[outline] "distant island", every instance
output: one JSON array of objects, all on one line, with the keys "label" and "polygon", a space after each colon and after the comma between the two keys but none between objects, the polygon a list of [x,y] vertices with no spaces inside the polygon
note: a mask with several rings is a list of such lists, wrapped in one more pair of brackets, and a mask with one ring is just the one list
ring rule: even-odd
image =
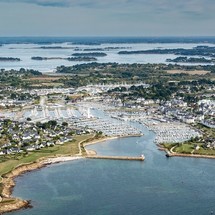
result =
[{"label": "distant island", "polygon": [[55,46],[42,46],[38,48],[41,49],[75,49],[73,47],[69,47]]},{"label": "distant island", "polygon": [[67,60],[72,61],[97,61],[97,58],[93,57],[89,57],[85,56],[87,57],[83,56],[85,57],[73,57],[67,58]]},{"label": "distant island", "polygon": [[17,61],[21,61],[21,59],[20,58],[6,57],[0,57],[0,61],[11,61],[9,62]]},{"label": "distant island", "polygon": [[58,57],[41,57],[37,56],[35,57],[31,57],[32,60],[36,60],[40,61],[47,60],[61,60],[76,61],[97,61],[97,58],[93,57],[70,57],[66,58]]},{"label": "distant island", "polygon": [[47,60],[62,60],[63,58],[63,60],[67,58],[57,57],[41,57],[37,56],[35,57],[31,57],[32,60],[40,60],[38,61]]},{"label": "distant island", "polygon": [[[83,51],[104,51],[106,49],[102,48],[85,48],[87,49],[83,49]],[[78,50],[77,48],[76,50]]]},{"label": "distant island", "polygon": [[104,48],[87,48],[82,50],[85,51],[108,51],[112,50],[127,49],[131,49],[131,47],[106,47]]},{"label": "distant island", "polygon": [[96,45],[100,45],[103,43],[97,42],[92,42],[88,41],[90,42],[74,42],[71,44],[76,45],[93,45],[91,46]]},{"label": "distant island", "polygon": [[174,59],[167,59],[166,62],[170,62],[181,63],[211,63],[215,62],[215,60],[213,59],[207,59],[203,57],[199,58],[195,58],[191,57],[190,58],[186,57],[178,57]]},{"label": "distant island", "polygon": [[121,55],[125,54],[127,55],[130,54],[173,54],[177,55],[192,56],[200,56],[215,57],[215,47],[203,46],[198,46],[191,49],[178,48],[176,49],[158,49],[146,50],[128,51],[121,51],[117,53]]},{"label": "distant island", "polygon": [[105,51],[118,50],[123,49],[121,50],[126,49],[131,49],[131,47],[111,47],[97,48],[84,48],[84,49],[79,47],[75,47],[74,50],[74,51],[78,51],[91,52],[92,50],[92,52],[96,51],[94,52],[98,52],[102,51],[101,52]]},{"label": "distant island", "polygon": [[76,53],[72,54],[72,56],[81,57],[103,57],[107,56],[107,54],[102,52],[91,52],[89,53]]}]

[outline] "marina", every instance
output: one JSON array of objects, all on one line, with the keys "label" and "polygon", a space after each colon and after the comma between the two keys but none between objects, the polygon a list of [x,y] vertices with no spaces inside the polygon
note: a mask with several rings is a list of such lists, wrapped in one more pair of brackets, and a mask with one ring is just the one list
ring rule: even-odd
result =
[{"label": "marina", "polygon": [[[28,117],[34,122],[45,122],[52,119],[52,120],[65,121],[71,125],[75,126],[79,128],[88,128],[97,131],[101,131],[104,135],[111,136],[116,136],[120,137],[127,136],[134,136],[143,135],[143,133],[137,129],[133,128],[129,122],[133,122],[135,121],[145,125],[151,130],[156,133],[156,143],[172,143],[183,142],[195,137],[201,137],[201,133],[196,130],[192,128],[187,124],[177,121],[167,121],[162,119],[162,116],[154,114],[147,114],[143,111],[137,112],[127,112],[116,110],[112,111],[115,107],[110,105],[106,105],[103,103],[81,102],[75,106],[67,105],[69,106],[61,105],[45,105],[36,107],[32,109],[24,109],[23,111],[10,113],[5,112],[4,114],[6,117],[15,118],[16,120],[23,121]],[[99,110],[104,111],[105,115],[102,116],[102,117],[92,114],[96,112],[95,110]]]}]

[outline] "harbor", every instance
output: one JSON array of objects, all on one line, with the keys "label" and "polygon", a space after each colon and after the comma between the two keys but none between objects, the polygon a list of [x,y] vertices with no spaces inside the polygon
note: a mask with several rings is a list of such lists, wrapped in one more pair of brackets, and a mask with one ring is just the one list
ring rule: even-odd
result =
[{"label": "harbor", "polygon": [[[135,125],[145,134],[140,137],[118,138],[87,146],[87,148],[97,152],[98,159],[80,159],[69,162],[55,164],[34,172],[31,172],[16,179],[16,186],[14,189],[13,195],[28,199],[32,199],[34,204],[33,209],[19,211],[10,215],[26,215],[30,213],[34,215],[41,213],[47,209],[54,214],[59,213],[63,213],[67,214],[68,208],[71,213],[90,214],[94,214],[104,208],[109,207],[108,213],[116,215],[119,214],[141,214],[140,210],[150,214],[166,214],[167,210],[174,214],[186,214],[189,210],[191,215],[198,214],[207,214],[214,209],[214,201],[208,201],[208,195],[213,199],[214,195],[214,190],[210,188],[214,186],[214,169],[213,160],[205,159],[195,160],[191,158],[187,158],[167,159],[164,154],[157,150],[157,146],[153,143],[155,136],[154,132],[150,131],[147,127],[136,122]],[[126,160],[114,160],[100,159],[99,156],[106,157],[112,156],[127,157],[137,157],[141,154],[145,154],[146,160],[138,162],[126,162]],[[126,206],[118,210],[116,203],[120,205],[123,204]],[[44,196],[44,193],[50,193],[50,196]],[[58,204],[64,206],[58,208]],[[204,186],[205,183],[211,186]],[[206,207],[201,207],[203,203]],[[93,204],[96,200],[97,204]],[[178,207],[174,206],[178,203]],[[192,182],[195,178],[195,183]],[[62,177],[64,181],[62,184]]]}]

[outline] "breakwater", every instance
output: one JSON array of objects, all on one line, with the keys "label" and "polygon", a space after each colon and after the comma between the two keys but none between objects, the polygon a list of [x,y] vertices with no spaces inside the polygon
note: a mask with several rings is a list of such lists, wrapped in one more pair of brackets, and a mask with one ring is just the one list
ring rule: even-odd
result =
[{"label": "breakwater", "polygon": [[102,159],[117,160],[123,160],[138,161],[144,161],[145,159],[145,158],[143,155],[138,157],[121,156],[86,156],[86,158],[93,159]]}]

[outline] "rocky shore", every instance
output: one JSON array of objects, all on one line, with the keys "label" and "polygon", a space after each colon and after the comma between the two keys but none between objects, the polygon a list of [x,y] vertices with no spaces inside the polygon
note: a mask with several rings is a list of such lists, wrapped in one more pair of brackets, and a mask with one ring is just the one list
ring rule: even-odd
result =
[{"label": "rocky shore", "polygon": [[[15,198],[17,199],[7,200],[12,202],[8,203],[6,200],[6,203],[0,203],[1,207],[0,208],[0,214],[11,212],[24,208],[29,208],[31,207],[30,202],[31,201],[27,201],[19,199]],[[3,201],[5,201],[4,198]]]},{"label": "rocky shore", "polygon": [[[4,213],[10,212],[25,208],[29,208],[33,206],[31,206],[31,201],[19,199],[12,196],[12,192],[15,185],[14,179],[19,176],[27,172],[33,171],[34,170],[39,169],[48,165],[56,163],[70,161],[79,159],[84,158],[80,155],[75,155],[77,156],[64,156],[52,157],[45,159],[41,159],[33,163],[25,164],[18,166],[12,171],[4,175],[2,175],[2,180],[0,181],[1,185],[0,206],[0,215]],[[112,138],[106,138],[102,139],[96,140],[86,143],[86,145],[94,144],[100,142],[110,139],[114,139]]]},{"label": "rocky shore", "polygon": [[11,196],[13,189],[13,188],[15,185],[14,178],[20,175],[33,170],[41,168],[46,165],[41,162],[34,162],[36,163],[27,164],[19,166],[15,169],[9,173],[5,174],[2,178],[1,184],[2,184],[1,200],[0,205],[0,214],[17,210],[24,208],[33,207],[30,205],[30,201],[22,200]]},{"label": "rocky shore", "polygon": [[2,178],[1,185],[2,183],[2,190],[0,198],[0,215],[4,213],[15,211],[24,208],[31,208],[31,201],[29,200],[24,200],[16,198],[11,196],[12,194],[13,189],[15,185],[14,178],[19,176],[27,172],[33,171],[34,170],[39,169],[50,164],[75,160],[83,158],[84,157],[78,156],[59,156],[61,157],[57,157],[49,158],[44,160],[40,160],[36,162],[28,164],[24,164],[19,166],[9,173],[5,174]]}]

